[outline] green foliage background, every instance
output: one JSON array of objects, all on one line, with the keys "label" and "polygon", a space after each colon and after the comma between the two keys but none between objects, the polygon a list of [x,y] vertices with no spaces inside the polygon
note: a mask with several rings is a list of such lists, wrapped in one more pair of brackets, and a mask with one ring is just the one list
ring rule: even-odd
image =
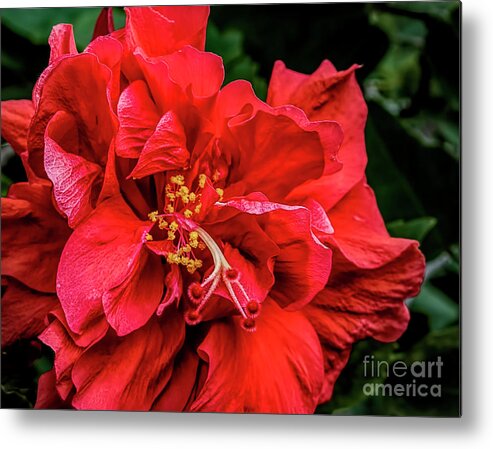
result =
[{"label": "green foliage background", "polygon": [[[341,70],[356,62],[363,65],[357,74],[369,107],[366,138],[369,161],[367,171],[368,181],[374,189],[389,231],[394,236],[413,238],[420,241],[427,260],[426,280],[420,296],[407,300],[412,316],[409,328],[398,342],[391,344],[363,341],[357,344],[335,388],[333,399],[317,409],[320,414],[352,414],[456,416],[460,413],[460,326],[460,248],[459,244],[460,134],[460,3],[454,2],[407,2],[362,4],[213,6],[207,34],[207,49],[223,56],[226,72],[226,82],[240,78],[250,80],[259,96],[265,98],[269,78],[275,60],[282,59],[289,68],[306,73],[314,71],[323,59],[328,58]],[[47,9],[5,9],[0,12],[2,23],[2,99],[29,98],[35,81],[47,63],[49,54],[47,39],[53,25],[60,22],[73,23],[78,46],[82,50],[90,39],[99,8],[51,8]],[[363,393],[363,357],[372,354],[376,360],[435,361],[439,355],[444,363],[441,398],[366,397]],[[21,342],[2,354],[2,407],[31,407],[35,399],[35,384],[40,374],[50,368],[53,356],[45,349],[28,342]],[[18,159],[11,158],[2,171],[2,196],[6,193],[10,182],[25,179]],[[115,14],[117,26],[124,25],[124,12],[117,8]],[[381,378],[379,382],[393,383],[397,379]]]}]

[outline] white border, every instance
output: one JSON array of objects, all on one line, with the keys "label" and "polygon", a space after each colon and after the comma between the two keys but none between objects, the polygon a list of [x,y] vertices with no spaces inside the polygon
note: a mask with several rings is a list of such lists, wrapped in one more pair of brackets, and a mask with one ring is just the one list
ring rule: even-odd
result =
[{"label": "white border", "polygon": [[[493,323],[492,266],[492,208],[493,130],[492,65],[493,23],[492,2],[484,0],[463,0],[463,234],[463,419],[382,418],[370,417],[284,416],[198,415],[87,412],[77,413],[38,411],[0,410],[0,446],[8,447],[90,448],[94,447],[143,448],[167,447],[174,448],[267,448],[304,449],[362,447],[369,449],[391,447],[406,448],[439,446],[448,448],[485,447],[491,433],[493,354],[491,348]],[[95,1],[73,2],[70,6],[150,4],[144,1]],[[41,6],[39,2],[11,0],[8,7]],[[42,6],[68,6],[66,1],[43,1]],[[208,2],[196,0],[195,4]]]}]

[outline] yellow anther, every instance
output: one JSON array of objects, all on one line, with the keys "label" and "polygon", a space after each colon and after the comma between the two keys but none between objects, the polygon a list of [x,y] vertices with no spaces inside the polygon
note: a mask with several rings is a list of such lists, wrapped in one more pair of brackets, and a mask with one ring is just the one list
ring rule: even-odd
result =
[{"label": "yellow anther", "polygon": [[170,213],[174,213],[174,207],[170,204],[169,203],[166,207],[166,212]]},{"label": "yellow anther", "polygon": [[189,201],[189,191],[188,187],[184,186],[181,186],[178,192],[176,192],[176,196],[181,198],[184,204],[187,204]]},{"label": "yellow anther", "polygon": [[198,232],[196,231],[191,231],[189,234],[189,239],[192,240],[197,240],[198,238]]},{"label": "yellow anther", "polygon": [[192,192],[192,193],[189,194],[189,198],[190,202],[195,202],[197,198],[196,194]]},{"label": "yellow anther", "polygon": [[172,176],[170,179],[171,183],[181,186],[184,184],[184,176],[182,175],[175,175],[177,176]]},{"label": "yellow anther", "polygon": [[174,193],[169,192],[169,193],[166,194],[166,196],[169,200],[174,201],[176,197]]},{"label": "yellow anther", "polygon": [[190,243],[189,243],[192,248],[197,248],[199,246],[199,242],[196,240],[191,240]]},{"label": "yellow anther", "polygon": [[149,213],[148,216],[149,220],[153,222],[156,222],[158,218],[159,212],[157,210]]},{"label": "yellow anther", "polygon": [[183,253],[187,253],[191,252],[191,246],[188,244],[181,248],[181,249]]},{"label": "yellow anther", "polygon": [[168,225],[168,223],[161,217],[159,217],[159,221],[158,225],[159,229],[165,229]]},{"label": "yellow anther", "polygon": [[224,191],[224,190],[220,188],[216,188],[216,192],[217,192],[220,198],[221,201],[223,199]]},{"label": "yellow anther", "polygon": [[201,207],[202,207],[202,203],[198,203],[195,208],[194,211],[196,214],[200,213]]},{"label": "yellow anther", "polygon": [[187,256],[181,256],[181,260],[180,263],[185,266],[189,264],[190,262],[190,258]]},{"label": "yellow anther", "polygon": [[200,250],[204,250],[206,247],[206,245],[202,242],[201,241],[198,245],[198,247]]},{"label": "yellow anther", "polygon": [[172,191],[172,189],[170,184],[166,184],[165,188],[165,192],[168,193]]},{"label": "yellow anther", "polygon": [[168,231],[168,240],[174,240],[176,236],[174,232],[172,231]]},{"label": "yellow anther", "polygon": [[195,267],[197,268],[201,268],[203,264],[202,261],[203,260],[197,259],[195,261]]},{"label": "yellow anther", "polygon": [[171,231],[175,231],[177,230],[179,226],[177,222],[175,221],[173,221],[169,226],[169,227]]},{"label": "yellow anther", "polygon": [[179,264],[182,258],[175,253],[168,253],[167,258],[167,262],[171,264]]},{"label": "yellow anther", "polygon": [[204,188],[206,183],[206,180],[207,178],[205,174],[200,174],[199,177],[199,186],[200,188]]},{"label": "yellow anther", "polygon": [[186,209],[183,214],[186,218],[190,218],[193,214],[193,212],[191,211],[192,210]]},{"label": "yellow anther", "polygon": [[147,233],[145,236],[146,241],[151,241],[153,240],[153,236],[151,234]]}]

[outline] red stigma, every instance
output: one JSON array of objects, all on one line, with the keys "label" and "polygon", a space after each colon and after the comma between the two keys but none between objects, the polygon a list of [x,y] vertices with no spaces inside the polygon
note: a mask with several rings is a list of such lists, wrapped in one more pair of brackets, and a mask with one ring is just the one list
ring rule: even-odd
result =
[{"label": "red stigma", "polygon": [[196,303],[200,302],[204,295],[204,289],[199,283],[195,282],[189,286],[188,291],[188,295],[191,301],[195,303]]},{"label": "red stigma", "polygon": [[249,301],[246,307],[247,310],[250,315],[255,315],[259,312],[260,306],[258,302],[254,301]]},{"label": "red stigma", "polygon": [[200,321],[200,313],[195,310],[189,310],[185,315],[185,320],[187,324],[191,325],[195,325],[199,323]]},{"label": "red stigma", "polygon": [[231,281],[237,280],[239,277],[239,273],[236,269],[230,268],[229,269],[225,271],[227,272],[225,274],[227,279]]},{"label": "red stigma", "polygon": [[250,332],[254,332],[256,329],[256,323],[254,319],[252,318],[247,318],[242,321],[242,325],[243,329]]}]

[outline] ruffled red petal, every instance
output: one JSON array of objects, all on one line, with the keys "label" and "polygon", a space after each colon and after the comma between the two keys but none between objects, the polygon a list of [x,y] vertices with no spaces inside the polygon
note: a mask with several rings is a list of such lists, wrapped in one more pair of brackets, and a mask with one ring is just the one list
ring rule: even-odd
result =
[{"label": "ruffled red petal", "polygon": [[126,7],[127,23],[126,29],[128,42],[132,48],[141,47],[148,56],[162,56],[173,52],[187,45],[191,45],[200,50],[204,50],[206,29],[209,10],[208,6],[164,6],[160,7]]},{"label": "ruffled red petal", "polygon": [[196,399],[191,405],[191,411],[254,413],[314,413],[323,379],[323,366],[321,348],[318,338],[310,324],[301,313],[284,311],[273,301],[267,300],[258,319],[256,333],[245,332],[236,318],[214,322],[198,350],[200,356],[208,365],[207,378]]},{"label": "ruffled red petal", "polygon": [[182,412],[190,400],[197,382],[199,359],[195,352],[185,347],[178,355],[175,361],[172,376],[163,392],[152,406],[152,411]]},{"label": "ruffled red petal", "polygon": [[274,106],[288,103],[299,107],[304,110],[310,120],[334,120],[340,124],[345,135],[337,156],[343,165],[343,169],[331,175],[297,188],[291,195],[293,199],[309,197],[318,201],[326,209],[332,207],[363,177],[367,159],[365,148],[364,131],[367,114],[367,107],[355,75],[356,65],[346,70],[338,72],[329,61],[324,61],[318,69],[311,75],[304,75],[287,69],[283,63],[278,61],[275,65],[269,87],[268,103]]},{"label": "ruffled red petal", "polygon": [[145,144],[135,167],[129,177],[136,178],[140,178],[151,175],[156,173],[187,168],[188,166],[190,155],[186,147],[186,136],[182,125],[174,113],[171,110],[161,117],[154,131]]},{"label": "ruffled red petal", "polygon": [[[153,223],[139,221],[120,198],[110,198],[99,205],[88,219],[78,226],[67,243],[60,259],[57,281],[57,291],[69,325],[74,332],[80,333],[105,310],[109,322],[120,335],[128,333],[144,324],[155,310],[161,299],[163,288],[161,265],[160,258],[144,249],[145,237]],[[139,276],[144,278],[144,288],[139,288]]]},{"label": "ruffled red petal", "polygon": [[[80,144],[79,155],[90,161],[102,166],[106,163],[108,150],[115,130],[115,118],[111,108],[111,104],[108,91],[112,75],[111,71],[106,65],[102,64],[94,54],[86,53],[78,55],[68,56],[56,61],[51,67],[49,72],[43,79],[39,87],[39,97],[28,137],[29,163],[38,176],[44,176],[44,136],[47,123],[57,111],[64,111],[72,115],[78,125]],[[92,101],[87,102],[87,92],[91,92]]]},{"label": "ruffled red petal", "polygon": [[[254,194],[247,197],[232,199],[224,203],[223,207],[236,209],[249,214],[258,215],[258,222],[265,233],[279,249],[279,253],[275,259],[274,271],[275,283],[269,295],[282,306],[292,310],[296,310],[308,303],[325,286],[331,270],[331,250],[320,241],[314,232],[311,213],[308,208],[301,206],[291,206],[270,202],[260,194]],[[330,224],[326,216],[324,226],[320,222],[320,215],[318,215],[316,224],[320,228],[330,229]]]},{"label": "ruffled red petal", "polygon": [[411,244],[407,250],[395,259],[380,267],[372,269],[334,270],[326,288],[316,296],[314,300],[304,308],[303,312],[313,325],[322,342],[325,355],[326,377],[320,403],[330,399],[334,383],[347,360],[351,346],[355,341],[370,337],[385,342],[395,341],[406,330],[409,319],[409,312],[403,301],[418,294],[422,282],[424,269],[424,260],[416,245]]},{"label": "ruffled red petal", "polygon": [[75,227],[92,212],[101,186],[103,175],[101,167],[97,164],[93,163],[78,155],[80,144],[77,123],[71,115],[63,111],[59,111],[52,118],[48,124],[45,134],[44,165],[47,175],[53,184],[53,192],[58,208],[67,216],[69,226]]},{"label": "ruffled red petal", "polygon": [[2,323],[1,332],[2,347],[8,346],[17,340],[22,339],[31,339],[37,337],[46,327],[45,320],[49,312],[57,307],[58,301],[55,295],[37,292],[28,288],[21,283],[13,279],[7,279],[7,284],[1,300]]},{"label": "ruffled red petal", "polygon": [[[335,122],[330,121],[320,122],[309,122],[300,110],[286,107],[286,110],[267,111],[259,110],[250,118],[240,121],[233,119],[229,121],[229,127],[235,138],[239,149],[239,160],[232,166],[236,169],[230,174],[233,189],[235,183],[241,183],[245,194],[261,190],[271,201],[282,202],[293,188],[309,180],[317,179],[325,173],[334,171],[340,168],[336,156],[342,137],[340,126]],[[282,148],[281,157],[278,151],[272,151],[276,148]]]},{"label": "ruffled red petal", "polygon": [[108,336],[90,348],[76,361],[72,371],[72,377],[77,391],[72,402],[74,408],[88,410],[149,410],[168,382],[172,374],[174,359],[182,345],[185,333],[184,320],[175,313],[164,314],[161,319],[153,318],[147,325],[124,337]]},{"label": "ruffled red petal", "polygon": [[13,277],[30,288],[41,292],[54,293],[57,268],[63,248],[70,234],[70,230],[65,221],[56,211],[52,202],[51,186],[47,183],[19,183],[12,185],[7,198],[2,198],[2,274]]}]

